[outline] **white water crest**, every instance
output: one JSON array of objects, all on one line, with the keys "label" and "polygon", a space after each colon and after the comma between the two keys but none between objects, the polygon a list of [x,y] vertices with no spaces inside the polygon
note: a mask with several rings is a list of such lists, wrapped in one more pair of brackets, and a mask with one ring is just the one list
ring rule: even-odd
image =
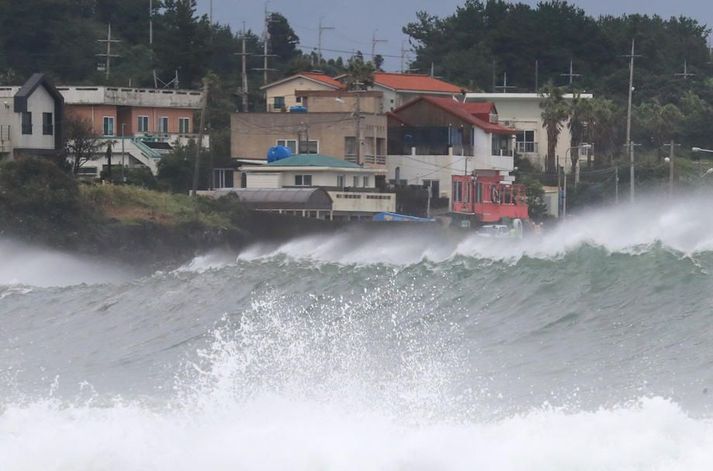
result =
[{"label": "white water crest", "polygon": [[391,231],[345,231],[337,236],[327,235],[308,236],[288,242],[277,247],[256,245],[240,254],[240,260],[257,260],[282,255],[296,259],[304,259],[327,263],[356,264],[383,263],[397,265],[410,265],[425,261],[440,262],[459,256],[514,262],[524,256],[534,258],[547,259],[559,257],[586,245],[602,248],[608,252],[627,253],[638,253],[657,245],[687,256],[713,251],[713,212],[708,195],[687,196],[671,199],[660,196],[642,196],[639,203],[590,210],[574,216],[552,227],[540,236],[530,235],[519,241],[483,238],[466,231],[435,231],[417,226]]}]

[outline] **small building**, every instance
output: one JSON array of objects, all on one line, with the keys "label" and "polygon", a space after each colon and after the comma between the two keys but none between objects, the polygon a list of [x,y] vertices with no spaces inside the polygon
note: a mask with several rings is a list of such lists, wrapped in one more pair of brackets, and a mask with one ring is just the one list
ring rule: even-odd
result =
[{"label": "small building", "polygon": [[382,92],[384,97],[383,109],[386,111],[392,111],[417,98],[423,96],[452,98],[453,97],[461,97],[467,92],[463,88],[426,74],[411,74],[380,72],[375,72],[373,78],[374,84],[370,89]]},{"label": "small building", "polygon": [[[516,152],[530,161],[541,169],[545,170],[548,145],[547,131],[543,126],[541,105],[546,97],[536,93],[466,93],[465,98],[466,103],[480,103],[484,102],[493,103],[498,109],[500,122],[507,126],[516,129]],[[568,152],[570,146],[571,136],[567,124],[563,123],[559,136],[556,149],[556,154],[559,158],[560,165],[568,172],[571,167],[571,159]],[[593,94],[580,94],[580,99],[593,99]],[[571,102],[575,96],[571,94],[565,94],[564,99]]]},{"label": "small building", "polygon": [[385,115],[369,113],[356,114],[352,111],[344,112],[316,112],[262,113],[232,113],[231,118],[231,156],[235,159],[265,161],[268,149],[274,146],[286,146],[295,154],[314,154],[329,155],[351,162],[377,168],[383,168],[386,163],[387,120]]},{"label": "small building", "polygon": [[57,157],[62,154],[64,146],[62,127],[64,110],[64,101],[62,96],[44,74],[36,73],[22,86],[0,87],[0,160],[7,159],[14,159],[22,156],[31,157]]},{"label": "small building", "polygon": [[302,105],[302,101],[301,96],[296,93],[296,91],[332,91],[344,89],[344,85],[338,81],[326,74],[318,72],[303,72],[260,87],[266,93],[266,112],[283,112],[288,111],[291,107]]},{"label": "small building", "polygon": [[455,175],[477,175],[490,178],[497,182],[512,183],[515,178],[509,174],[514,168],[514,129],[499,124],[497,107],[491,103],[462,103],[452,98],[432,97],[425,96],[417,98],[388,114],[389,132],[387,167],[389,180],[396,185],[417,185],[430,188],[434,198],[448,198],[452,202],[453,187],[451,178]]},{"label": "small building", "polygon": [[332,201],[332,206],[329,214],[323,216],[331,220],[368,218],[379,212],[395,212],[395,195],[391,193],[381,193],[377,188],[377,180],[383,177],[385,170],[365,167],[346,161],[321,155],[307,155],[299,154],[263,165],[240,168],[246,175],[246,188],[252,190],[295,188],[320,188],[327,191]]},{"label": "small building", "polygon": [[[114,155],[112,165],[121,165],[129,168],[146,167],[155,175],[158,170],[157,164],[163,154],[171,151],[174,146],[187,144],[198,139],[194,115],[202,107],[203,91],[185,90],[97,86],[59,86],[58,90],[64,98],[67,118],[84,120],[91,124],[93,132],[98,136],[101,149],[93,160],[84,164],[80,171],[87,176],[98,177],[108,163],[104,156],[107,144],[112,143]],[[202,147],[209,147],[209,136],[204,133]]]}]

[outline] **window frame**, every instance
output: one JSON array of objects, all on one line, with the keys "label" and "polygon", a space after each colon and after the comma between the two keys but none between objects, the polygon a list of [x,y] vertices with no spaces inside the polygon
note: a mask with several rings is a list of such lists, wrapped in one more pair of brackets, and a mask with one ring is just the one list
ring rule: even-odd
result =
[{"label": "window frame", "polygon": [[[137,132],[139,132],[148,133],[150,128],[150,117],[147,115],[141,115],[137,116]],[[143,125],[145,121],[145,126],[143,126]]]},{"label": "window frame", "polygon": [[312,187],[312,174],[295,174],[294,177],[294,186],[297,187]]},{"label": "window frame", "polygon": [[[113,116],[103,116],[103,126],[102,130],[103,132],[103,136],[107,136],[110,137],[115,136],[115,117]],[[110,129],[107,125],[109,123],[111,123]],[[106,131],[110,131],[109,133]]]},{"label": "window frame", "polygon": [[[298,143],[296,139],[288,139],[284,138],[286,139],[276,139],[276,146],[279,146],[288,147],[294,156],[296,153],[297,155]],[[289,143],[293,143],[294,147],[289,145]]]},{"label": "window frame", "polygon": [[[190,127],[191,121],[189,117],[179,117],[178,120],[178,128],[179,134],[190,134]],[[182,123],[186,123],[185,127],[185,131]]]},{"label": "window frame", "polygon": [[[50,112],[43,112],[42,117],[43,135],[48,136],[54,136],[54,113]],[[46,119],[49,117],[49,120]]]},{"label": "window frame", "polygon": [[21,119],[21,129],[22,135],[32,135],[33,133],[32,116],[32,112],[28,111],[22,112]]},{"label": "window frame", "polygon": [[[167,116],[160,116],[158,120],[158,133],[161,134],[168,134],[169,132],[169,117]],[[165,128],[163,125],[165,122]]]}]

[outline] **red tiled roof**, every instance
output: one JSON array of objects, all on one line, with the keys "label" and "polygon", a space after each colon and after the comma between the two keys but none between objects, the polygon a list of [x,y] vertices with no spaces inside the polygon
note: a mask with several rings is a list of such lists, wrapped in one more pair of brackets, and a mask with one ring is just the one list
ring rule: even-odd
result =
[{"label": "red tiled roof", "polygon": [[381,72],[377,72],[373,74],[374,83],[395,90],[402,90],[426,92],[445,93],[459,94],[464,90],[460,87],[424,74],[405,74]]},{"label": "red tiled roof", "polygon": [[464,103],[445,97],[438,97],[422,96],[393,111],[393,114],[398,116],[400,111],[411,106],[421,101],[425,101],[444,110],[456,117],[464,121],[482,129],[488,133],[501,134],[514,134],[515,130],[490,121],[490,113],[496,113],[496,109],[494,104],[489,102],[473,103]]},{"label": "red tiled roof", "polygon": [[313,80],[321,82],[333,87],[340,89],[344,88],[344,84],[336,80],[330,76],[326,74],[317,72],[305,72],[298,74]]}]

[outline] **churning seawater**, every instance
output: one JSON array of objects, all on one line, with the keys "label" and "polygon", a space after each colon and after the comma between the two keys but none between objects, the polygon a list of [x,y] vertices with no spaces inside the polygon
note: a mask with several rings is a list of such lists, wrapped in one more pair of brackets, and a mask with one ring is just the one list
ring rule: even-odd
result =
[{"label": "churning seawater", "polygon": [[334,235],[304,237],[278,246],[258,245],[238,254],[215,252],[196,258],[177,270],[146,274],[0,239],[0,470],[355,470],[713,470],[713,215],[708,198],[699,196],[595,211],[566,221],[541,237],[514,242],[482,239],[471,235],[413,229],[387,231],[355,230]]}]

